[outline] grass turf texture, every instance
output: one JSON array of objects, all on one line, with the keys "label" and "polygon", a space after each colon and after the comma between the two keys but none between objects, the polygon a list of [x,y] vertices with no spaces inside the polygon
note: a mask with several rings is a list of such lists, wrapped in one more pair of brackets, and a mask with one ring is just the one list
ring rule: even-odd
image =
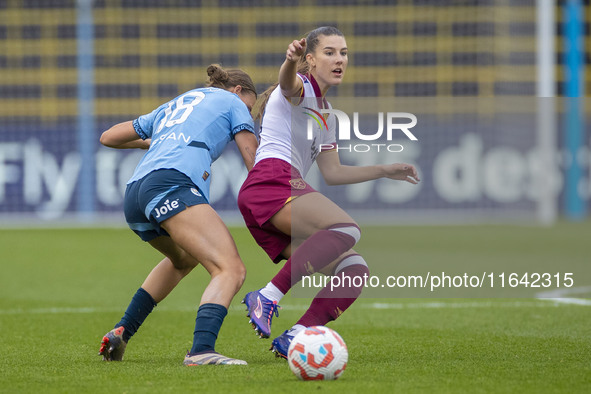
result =
[{"label": "grass turf texture", "polygon": [[[247,360],[250,366],[184,367],[180,363],[191,344],[196,307],[208,275],[198,267],[153,312],[128,346],[123,363],[103,363],[97,354],[101,337],[119,320],[133,293],[161,257],[127,229],[58,229],[54,230],[0,230],[3,270],[0,279],[0,371],[0,392],[156,392],[298,392],[314,390],[321,392],[518,392],[589,392],[591,388],[591,307],[531,299],[361,299],[337,321],[330,324],[346,340],[351,358],[342,379],[332,382],[299,382],[291,373],[285,361],[276,359],[267,351],[271,341],[258,339],[248,324],[240,301],[246,292],[264,285],[276,270],[244,229],[231,229],[248,270],[247,282],[234,300],[219,337],[217,348],[222,354]],[[476,260],[517,256],[521,258],[566,260],[589,259],[588,236],[591,232],[591,223],[573,224],[562,223],[550,229],[500,226],[464,227],[365,227],[360,247],[370,263],[390,250],[401,264],[436,258],[444,264],[459,257]],[[286,297],[272,331],[278,335],[296,321],[310,300]]]}]

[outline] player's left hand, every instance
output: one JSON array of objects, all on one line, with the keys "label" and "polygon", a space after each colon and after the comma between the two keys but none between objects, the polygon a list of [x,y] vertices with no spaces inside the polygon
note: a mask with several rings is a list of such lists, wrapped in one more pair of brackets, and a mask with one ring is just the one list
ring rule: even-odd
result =
[{"label": "player's left hand", "polygon": [[385,177],[390,179],[397,180],[405,181],[413,184],[417,184],[421,181],[418,176],[416,168],[412,165],[403,163],[395,163],[393,164],[384,165]]}]

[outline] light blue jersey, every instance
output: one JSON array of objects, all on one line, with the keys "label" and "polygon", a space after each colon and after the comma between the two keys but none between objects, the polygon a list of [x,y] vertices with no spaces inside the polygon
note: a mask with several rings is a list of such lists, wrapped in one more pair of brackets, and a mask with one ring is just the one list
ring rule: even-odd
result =
[{"label": "light blue jersey", "polygon": [[243,130],[254,132],[253,120],[246,106],[236,94],[217,88],[202,88],[189,91],[162,105],[149,114],[144,115],[133,121],[134,129],[142,139],[152,138],[150,148],[139,163],[128,184],[138,180],[153,171],[160,169],[175,169],[187,175],[201,190],[209,202],[209,196],[211,165],[221,154],[228,143],[234,139],[235,134]]}]

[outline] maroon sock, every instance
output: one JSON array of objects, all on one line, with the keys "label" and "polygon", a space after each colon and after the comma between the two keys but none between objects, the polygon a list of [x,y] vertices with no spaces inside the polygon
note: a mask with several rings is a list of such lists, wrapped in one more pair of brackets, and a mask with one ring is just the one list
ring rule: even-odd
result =
[{"label": "maroon sock", "polygon": [[281,269],[271,281],[282,293],[286,294],[293,285],[300,281],[302,276],[311,275],[337,259],[341,255],[353,247],[358,240],[345,232],[330,230],[340,228],[346,229],[348,228],[359,231],[359,227],[351,223],[333,225],[327,230],[321,230],[315,233],[307,239],[294,251],[292,255]]},{"label": "maroon sock", "polygon": [[290,290],[291,286],[291,259],[288,259],[284,265],[279,271],[272,279],[271,281],[284,295]]},{"label": "maroon sock", "polygon": [[[369,275],[369,271],[366,265],[356,264],[347,267],[338,272],[336,276],[341,278],[346,277],[352,278],[350,282],[346,280],[341,280],[341,286],[335,286],[332,290],[330,281],[326,287],[321,290],[314,299],[308,309],[296,324],[300,324],[306,327],[317,325],[324,325],[340,316],[360,295],[363,287],[362,282],[364,275]],[[353,280],[354,277],[360,277],[359,279]],[[361,286],[355,286],[355,284],[361,284]]]}]

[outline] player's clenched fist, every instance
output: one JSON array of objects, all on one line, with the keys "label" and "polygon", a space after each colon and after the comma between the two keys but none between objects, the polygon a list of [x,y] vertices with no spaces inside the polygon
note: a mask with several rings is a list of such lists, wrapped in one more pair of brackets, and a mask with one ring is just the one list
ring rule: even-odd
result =
[{"label": "player's clenched fist", "polygon": [[286,60],[293,62],[297,62],[301,56],[305,53],[306,47],[306,39],[302,38],[301,40],[294,40],[288,47],[286,54]]}]

